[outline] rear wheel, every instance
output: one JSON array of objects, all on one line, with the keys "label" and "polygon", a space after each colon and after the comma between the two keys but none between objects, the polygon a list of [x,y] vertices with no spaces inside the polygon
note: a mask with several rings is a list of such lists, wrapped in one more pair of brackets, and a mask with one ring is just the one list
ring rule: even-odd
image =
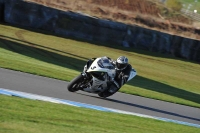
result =
[{"label": "rear wheel", "polygon": [[107,91],[102,92],[98,93],[99,96],[103,98],[109,97],[110,96],[114,94],[113,92],[113,94],[111,93],[107,90]]},{"label": "rear wheel", "polygon": [[102,92],[98,93],[99,96],[103,98],[109,97],[110,96],[116,93],[120,88],[117,88],[113,83],[109,88],[111,89],[108,89]]},{"label": "rear wheel", "polygon": [[75,78],[69,83],[67,87],[68,91],[73,92],[77,91],[81,89],[80,85],[81,85],[84,79],[83,75],[79,75],[79,76]]}]

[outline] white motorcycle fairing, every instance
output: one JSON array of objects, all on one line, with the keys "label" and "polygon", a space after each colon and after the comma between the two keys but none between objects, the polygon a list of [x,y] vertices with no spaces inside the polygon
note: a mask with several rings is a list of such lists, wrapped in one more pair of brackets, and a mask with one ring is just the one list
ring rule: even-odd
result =
[{"label": "white motorcycle fairing", "polygon": [[[91,73],[93,75],[92,80],[93,81],[92,85],[88,88],[84,88],[83,90],[89,92],[94,92],[92,93],[97,92],[103,90],[101,89],[106,89],[107,87],[108,76],[114,79],[114,78],[116,74],[114,66],[112,65],[106,57],[101,57],[103,58],[98,58],[94,61],[86,72]],[[99,75],[99,79],[98,77]]]}]

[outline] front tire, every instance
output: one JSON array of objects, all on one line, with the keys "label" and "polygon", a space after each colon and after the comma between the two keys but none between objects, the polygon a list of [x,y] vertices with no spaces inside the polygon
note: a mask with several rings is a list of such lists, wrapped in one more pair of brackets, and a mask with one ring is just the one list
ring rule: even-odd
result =
[{"label": "front tire", "polygon": [[83,75],[80,74],[80,75],[75,78],[69,83],[67,87],[68,91],[73,92],[77,91],[81,89],[80,86],[82,83],[84,79]]}]

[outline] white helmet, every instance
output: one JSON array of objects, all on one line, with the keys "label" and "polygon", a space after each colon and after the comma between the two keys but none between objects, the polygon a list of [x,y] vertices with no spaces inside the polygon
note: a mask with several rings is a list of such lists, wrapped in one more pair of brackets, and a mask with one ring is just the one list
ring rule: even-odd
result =
[{"label": "white helmet", "polygon": [[120,56],[117,60],[116,63],[116,67],[118,70],[122,70],[126,68],[128,64],[128,58],[124,56]]}]

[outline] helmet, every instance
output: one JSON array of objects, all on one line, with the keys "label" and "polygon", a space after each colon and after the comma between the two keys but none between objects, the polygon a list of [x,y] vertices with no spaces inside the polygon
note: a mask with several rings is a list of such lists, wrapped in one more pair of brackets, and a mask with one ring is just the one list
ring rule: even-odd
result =
[{"label": "helmet", "polygon": [[121,57],[117,58],[116,65],[116,67],[118,70],[122,70],[126,68],[128,64],[128,58],[124,56],[119,56]]}]

